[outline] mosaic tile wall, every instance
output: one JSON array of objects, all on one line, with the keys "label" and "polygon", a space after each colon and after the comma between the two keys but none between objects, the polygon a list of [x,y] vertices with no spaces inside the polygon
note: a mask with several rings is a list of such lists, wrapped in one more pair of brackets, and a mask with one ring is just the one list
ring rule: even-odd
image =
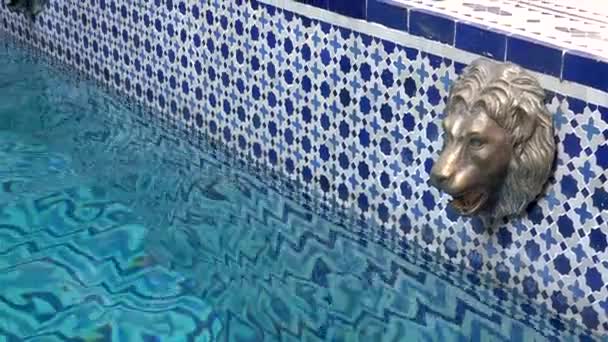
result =
[{"label": "mosaic tile wall", "polygon": [[303,191],[317,193],[330,203],[356,215],[371,226],[380,225],[400,241],[418,244],[456,264],[478,271],[567,317],[576,319],[590,329],[608,331],[608,241],[606,236],[608,216],[608,103],[597,104],[551,92],[546,103],[555,116],[559,154],[557,165],[546,196],[530,207],[525,218],[486,227],[480,221],[460,218],[446,207],[447,199],[427,184],[428,172],[442,144],[440,123],[448,88],[464,65],[454,61],[448,49],[442,57],[253,1],[157,1],[51,0],[49,9],[33,24],[0,8],[1,27],[81,71],[157,110],[161,115],[226,146],[241,158],[278,172],[301,185]]}]

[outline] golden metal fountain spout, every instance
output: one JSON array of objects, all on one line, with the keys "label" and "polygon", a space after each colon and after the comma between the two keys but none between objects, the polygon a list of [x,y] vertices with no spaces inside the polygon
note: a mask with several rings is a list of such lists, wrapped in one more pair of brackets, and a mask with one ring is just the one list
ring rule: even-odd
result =
[{"label": "golden metal fountain spout", "polygon": [[532,76],[519,66],[509,63],[500,63],[482,58],[476,60],[467,67],[451,89],[443,123],[444,133],[444,146],[439,157],[431,171],[431,183],[454,198],[450,204],[463,215],[474,215],[484,213],[497,218],[519,214],[542,191],[551,171],[556,149],[552,118],[544,103],[545,91]]}]

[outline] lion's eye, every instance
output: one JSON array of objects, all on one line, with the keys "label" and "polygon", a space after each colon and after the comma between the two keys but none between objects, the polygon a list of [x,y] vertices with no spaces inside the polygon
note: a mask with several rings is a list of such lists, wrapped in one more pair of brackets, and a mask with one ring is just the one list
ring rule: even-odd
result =
[{"label": "lion's eye", "polygon": [[474,137],[469,140],[469,145],[474,148],[480,148],[484,146],[485,144],[485,143],[482,139],[475,137]]}]

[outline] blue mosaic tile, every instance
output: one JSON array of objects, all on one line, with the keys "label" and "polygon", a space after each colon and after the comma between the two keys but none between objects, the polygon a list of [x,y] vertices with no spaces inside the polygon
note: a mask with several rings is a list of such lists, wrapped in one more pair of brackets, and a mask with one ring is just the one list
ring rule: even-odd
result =
[{"label": "blue mosaic tile", "polygon": [[518,64],[528,69],[544,73],[556,77],[561,77],[562,59],[562,51],[558,49],[540,44],[540,43],[518,37],[512,37],[507,37],[507,60]]},{"label": "blue mosaic tile", "polygon": [[608,92],[608,64],[593,57],[574,52],[566,52],[564,56],[564,66],[563,79],[579,83],[604,91]]},{"label": "blue mosaic tile", "polygon": [[317,7],[324,9],[328,9],[330,0],[297,0],[297,1]]},{"label": "blue mosaic tile", "polygon": [[365,19],[366,9],[366,0],[329,0],[329,4],[328,9],[334,12],[351,17],[359,19]]},{"label": "blue mosaic tile", "polygon": [[389,4],[381,0],[367,0],[367,20],[370,21],[379,23],[391,28],[407,31],[408,25],[408,15],[407,10],[408,9]]},{"label": "blue mosaic tile", "polygon": [[438,16],[422,11],[414,9],[410,9],[409,26],[409,32],[414,35],[421,36],[433,40],[448,44],[453,45],[455,34],[455,24],[454,20],[444,17]]},{"label": "blue mosaic tile", "polygon": [[[608,296],[606,267],[595,261],[608,260],[604,231],[608,198],[606,173],[608,125],[607,104],[564,96],[559,89],[552,89],[546,102],[554,117],[559,154],[547,193],[530,207],[525,217],[493,225],[473,219],[459,217],[447,207],[447,198],[427,184],[429,169],[443,143],[439,127],[449,88],[465,65],[448,48],[444,57],[313,19],[256,1],[146,2],[136,5],[128,1],[77,3],[57,0],[33,25],[1,8],[0,27],[40,50],[159,112],[163,119],[187,128],[229,150],[242,161],[276,173],[297,184],[303,192],[317,195],[334,210],[348,212],[360,221],[392,231],[400,245],[419,246],[449,260],[456,267],[467,268],[491,279],[591,328],[605,333],[607,320],[601,305]],[[536,47],[515,39],[508,59],[559,77],[557,65],[562,53],[542,50],[542,61],[525,53]],[[409,28],[412,34],[453,43],[454,23],[444,19],[428,21],[423,12],[411,11],[418,23]],[[436,25],[437,30],[425,31],[421,23]]]},{"label": "blue mosaic tile", "polygon": [[495,59],[501,61],[505,61],[506,41],[506,36],[503,34],[486,30],[483,29],[471,24],[458,22],[456,25],[456,35],[455,46],[460,49]]}]

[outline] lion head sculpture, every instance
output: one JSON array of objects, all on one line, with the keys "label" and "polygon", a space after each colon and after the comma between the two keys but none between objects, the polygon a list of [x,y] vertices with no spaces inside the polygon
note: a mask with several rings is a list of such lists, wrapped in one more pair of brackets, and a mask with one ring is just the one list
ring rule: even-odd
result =
[{"label": "lion head sculpture", "polygon": [[484,213],[494,217],[504,217],[520,213],[542,191],[551,171],[555,153],[555,145],[552,118],[544,103],[545,91],[534,78],[520,67],[509,63],[498,63],[482,58],[470,64],[451,88],[443,121],[444,135],[444,145],[439,158],[431,170],[431,183],[452,196],[451,205],[461,214],[466,216]]}]

